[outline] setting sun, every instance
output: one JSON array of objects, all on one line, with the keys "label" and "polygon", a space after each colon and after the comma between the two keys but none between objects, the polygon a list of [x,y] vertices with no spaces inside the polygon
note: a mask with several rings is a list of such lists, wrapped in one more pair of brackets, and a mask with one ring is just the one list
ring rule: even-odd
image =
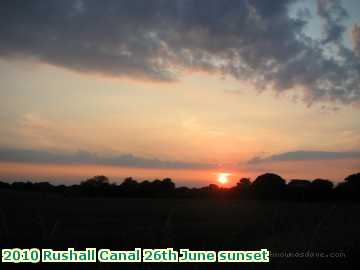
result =
[{"label": "setting sun", "polygon": [[228,183],[229,181],[228,176],[232,175],[229,173],[219,173],[218,176],[218,181],[220,184],[224,184],[223,185]]}]

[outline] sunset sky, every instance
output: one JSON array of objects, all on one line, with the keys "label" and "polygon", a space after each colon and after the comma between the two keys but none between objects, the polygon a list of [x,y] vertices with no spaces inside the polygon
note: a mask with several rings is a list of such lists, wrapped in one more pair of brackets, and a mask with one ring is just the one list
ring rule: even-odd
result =
[{"label": "sunset sky", "polygon": [[185,0],[163,1],[159,0],[103,1],[1,1],[0,14],[0,181],[30,180],[44,180],[56,183],[74,183],[94,175],[105,174],[114,182],[129,176],[139,179],[149,179],[171,177],[177,184],[193,186],[206,185],[215,182],[219,173],[229,173],[230,186],[242,177],[254,177],[265,172],[275,172],[286,178],[314,179],[319,177],[337,181],[360,169],[360,0],[332,0],[305,1],[285,0],[270,1],[260,0],[209,0],[205,1]]}]

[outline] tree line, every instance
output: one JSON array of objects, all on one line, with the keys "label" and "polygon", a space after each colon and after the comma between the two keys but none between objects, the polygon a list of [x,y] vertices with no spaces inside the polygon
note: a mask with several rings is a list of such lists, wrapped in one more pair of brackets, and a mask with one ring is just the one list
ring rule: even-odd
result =
[{"label": "tree line", "polygon": [[344,181],[335,185],[330,180],[322,179],[316,179],[312,181],[301,179],[293,179],[286,182],[281,176],[271,173],[266,173],[259,176],[253,181],[249,178],[241,178],[234,187],[228,188],[224,188],[214,184],[199,188],[180,187],[176,187],[175,183],[169,178],[152,180],[138,181],[130,177],[126,178],[121,184],[111,183],[106,176],[95,176],[84,181],[79,184],[69,186],[61,185],[54,185],[48,182],[17,182],[9,183],[0,181],[0,189],[5,189],[23,191],[32,191],[60,193],[66,196],[106,196],[129,197],[149,197],[153,198],[160,197],[192,198],[213,197],[234,198],[243,199],[297,201],[360,201],[360,173],[353,174],[345,178]]}]

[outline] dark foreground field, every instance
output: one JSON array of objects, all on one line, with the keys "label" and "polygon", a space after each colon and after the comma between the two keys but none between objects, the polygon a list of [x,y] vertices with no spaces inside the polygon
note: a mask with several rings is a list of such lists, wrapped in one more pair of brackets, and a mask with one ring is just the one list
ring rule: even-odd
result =
[{"label": "dark foreground field", "polygon": [[[287,269],[290,263],[292,269],[302,269],[306,266],[317,269],[324,263],[340,263],[347,269],[360,254],[360,237],[359,233],[360,223],[360,204],[304,203],[243,201],[232,199],[162,199],[82,198],[65,198],[60,195],[44,193],[12,191],[0,191],[0,247],[18,247],[22,248],[41,247],[64,249],[71,247],[78,248],[93,247],[119,250],[123,249],[171,247],[210,250],[250,250],[268,248],[275,255],[270,258],[272,269]],[[79,264],[74,267],[67,265],[55,265],[41,264],[16,266],[25,269],[182,269],[256,269],[263,266],[251,264],[245,268],[243,264],[228,265],[220,264],[209,265],[191,264],[180,265],[172,264],[151,265],[104,264]],[[323,258],[307,258],[298,252],[322,252]],[[288,257],[290,252],[297,252],[304,258]],[[2,269],[13,269],[13,265],[1,264]]]}]

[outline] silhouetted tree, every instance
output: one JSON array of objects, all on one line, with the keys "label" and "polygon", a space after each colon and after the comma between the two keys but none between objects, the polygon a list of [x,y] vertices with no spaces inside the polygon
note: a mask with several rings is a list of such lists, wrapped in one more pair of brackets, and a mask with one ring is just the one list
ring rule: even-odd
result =
[{"label": "silhouetted tree", "polygon": [[139,194],[141,194],[146,197],[150,195],[151,195],[151,182],[147,180],[146,180],[144,181],[143,181],[138,184],[138,188]]},{"label": "silhouetted tree", "polygon": [[131,177],[126,177],[123,182],[119,187],[122,193],[126,195],[132,195],[136,193],[138,191],[139,183]]},{"label": "silhouetted tree", "polygon": [[99,176],[95,176],[86,180],[81,182],[80,185],[80,186],[88,188],[97,188],[104,187],[109,185],[109,179],[105,176],[101,175]]},{"label": "silhouetted tree", "polygon": [[219,186],[215,184],[211,184],[206,188],[212,191],[218,191],[219,190]]},{"label": "silhouetted tree", "polygon": [[180,197],[191,197],[193,194],[191,189],[187,187],[180,187],[176,188],[176,195]]},{"label": "silhouetted tree", "polygon": [[237,188],[241,190],[245,190],[250,188],[251,184],[250,178],[241,178],[237,184],[236,185]]},{"label": "silhouetted tree", "polygon": [[162,189],[166,191],[173,191],[175,188],[175,184],[173,183],[171,178],[166,178],[162,180]]},{"label": "silhouetted tree", "polygon": [[296,188],[301,189],[309,188],[309,187],[311,183],[311,181],[309,180],[297,179],[293,179],[289,181],[288,186],[288,187],[292,188]]},{"label": "silhouetted tree", "polygon": [[127,177],[127,179],[126,177],[121,185],[125,187],[131,186],[132,187],[137,186],[138,184],[138,182],[131,177]]},{"label": "silhouetted tree", "polygon": [[360,201],[360,173],[356,173],[349,176],[345,178],[343,183],[339,183],[335,189],[334,193],[336,194],[336,198],[341,199],[339,200],[356,201]]},{"label": "silhouetted tree", "polygon": [[331,181],[323,179],[316,179],[312,181],[310,187],[310,199],[313,200],[329,200],[331,196],[331,193],[333,188],[333,184]]},{"label": "silhouetted tree", "polygon": [[162,180],[156,179],[150,183],[150,188],[152,192],[153,195],[162,196],[168,196],[172,194],[175,188],[175,185],[170,178],[166,178]]},{"label": "silhouetted tree", "polygon": [[0,180],[0,189],[6,189],[11,187],[9,183],[1,182]]},{"label": "silhouetted tree", "polygon": [[330,180],[320,179],[316,179],[311,182],[311,188],[315,188],[321,190],[329,191],[333,188],[333,184]]},{"label": "silhouetted tree", "polygon": [[308,191],[309,191],[311,185],[311,181],[307,180],[299,179],[294,179],[290,180],[287,186],[287,198],[291,200],[299,201],[303,201],[307,200]]},{"label": "silhouetted tree", "polygon": [[285,187],[285,180],[280,176],[276,174],[271,173],[267,173],[257,177],[251,186],[255,194],[258,198],[271,199],[280,199],[283,195]]},{"label": "silhouetted tree", "polygon": [[234,189],[235,193],[235,195],[241,198],[249,198],[251,194],[250,195],[251,189],[251,183],[250,178],[241,178]]},{"label": "silhouetted tree", "polygon": [[33,184],[33,188],[36,190],[42,191],[46,192],[44,191],[51,191],[55,188],[48,182],[38,182]]},{"label": "silhouetted tree", "polygon": [[32,183],[28,181],[29,182],[14,182],[10,185],[15,189],[20,190],[33,190],[33,185]]},{"label": "silhouetted tree", "polygon": [[344,179],[345,181],[346,182],[354,186],[355,188],[355,186],[360,187],[360,173],[355,173],[357,174],[353,174],[349,176]]}]

